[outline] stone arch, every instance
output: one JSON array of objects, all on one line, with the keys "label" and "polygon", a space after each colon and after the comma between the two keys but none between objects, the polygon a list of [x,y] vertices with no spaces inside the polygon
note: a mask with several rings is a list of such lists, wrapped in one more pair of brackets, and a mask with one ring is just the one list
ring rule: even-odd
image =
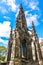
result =
[{"label": "stone arch", "polygon": [[28,58],[29,60],[33,60],[32,57],[32,38],[28,43]]}]

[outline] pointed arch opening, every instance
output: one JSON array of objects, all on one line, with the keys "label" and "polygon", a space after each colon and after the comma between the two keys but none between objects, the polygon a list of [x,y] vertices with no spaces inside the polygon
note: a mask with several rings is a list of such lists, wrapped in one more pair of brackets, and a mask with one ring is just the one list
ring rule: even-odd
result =
[{"label": "pointed arch opening", "polygon": [[24,38],[22,41],[22,47],[21,45],[22,49],[22,58],[26,58],[26,40]]}]

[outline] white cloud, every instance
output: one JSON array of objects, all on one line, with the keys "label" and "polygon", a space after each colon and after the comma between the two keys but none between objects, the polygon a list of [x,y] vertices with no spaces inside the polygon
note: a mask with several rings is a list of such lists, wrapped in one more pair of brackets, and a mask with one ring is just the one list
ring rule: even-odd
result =
[{"label": "white cloud", "polygon": [[29,1],[30,0],[23,0],[21,1],[25,4],[23,5],[28,5]]},{"label": "white cloud", "polygon": [[15,16],[16,18],[19,13],[19,8]]},{"label": "white cloud", "polygon": [[0,7],[0,12],[3,14],[8,13],[8,12],[5,7],[1,6]]},{"label": "white cloud", "polygon": [[32,15],[33,14],[28,14],[28,11],[25,12],[27,22],[27,26],[31,26],[32,22],[33,21],[35,25],[35,26],[39,25],[38,18],[40,17],[36,14]]},{"label": "white cloud", "polygon": [[28,11],[25,11],[25,16],[29,16],[28,13]]},{"label": "white cloud", "polygon": [[[0,4],[1,9],[0,10],[2,10],[2,13],[6,13],[7,11],[13,11],[13,12],[16,12],[18,8],[18,5],[15,4],[15,0],[2,0],[2,1],[0,1],[1,4],[5,4],[4,6],[3,5],[1,6]],[[8,10],[7,10],[7,7],[8,7]],[[7,7],[4,7],[7,6]],[[6,12],[3,12],[6,11]],[[5,10],[3,11],[3,10]],[[2,7],[3,6],[3,7]]]},{"label": "white cloud", "polygon": [[9,37],[10,29],[10,22],[9,21],[5,21],[2,23],[0,23],[0,37],[7,37],[8,38]]},{"label": "white cloud", "polygon": [[0,42],[4,44],[8,44],[8,40],[4,40],[0,38]]},{"label": "white cloud", "polygon": [[9,38],[11,26],[10,28],[10,21],[5,21],[2,23],[0,23],[0,39],[0,43],[4,43],[3,44],[7,45],[8,41],[9,40],[5,40],[1,38],[2,37]]},{"label": "white cloud", "polygon": [[18,5],[15,4],[15,0],[7,0],[7,5],[10,6],[10,9],[15,12],[16,10],[17,12]]},{"label": "white cloud", "polygon": [[8,20],[11,20],[10,17],[6,16],[2,17],[6,19]]},{"label": "white cloud", "polygon": [[38,4],[39,6],[39,1],[37,0],[23,0],[24,5],[28,7],[29,8],[31,8],[31,10],[39,10]]},{"label": "white cloud", "polygon": [[29,7],[33,10],[39,10],[38,4],[40,3],[38,1],[34,2],[36,1],[33,1],[29,3]]}]

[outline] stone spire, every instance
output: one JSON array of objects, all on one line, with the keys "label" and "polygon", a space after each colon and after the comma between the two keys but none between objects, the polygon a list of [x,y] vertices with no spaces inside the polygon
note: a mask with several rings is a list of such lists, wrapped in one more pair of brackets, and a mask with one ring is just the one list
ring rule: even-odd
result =
[{"label": "stone spire", "polygon": [[40,65],[41,65],[41,61],[40,60],[42,59],[42,55],[40,47],[39,41],[35,28],[33,21],[32,24],[32,32],[34,39],[35,44],[34,42],[35,50],[36,57],[38,60]]},{"label": "stone spire", "polygon": [[35,36],[36,33],[35,27],[33,22],[33,20],[32,23],[32,31]]},{"label": "stone spire", "polygon": [[20,8],[20,10],[23,11],[23,8],[21,3]]},{"label": "stone spire", "polygon": [[10,35],[10,39],[14,38],[12,37],[12,33],[13,31],[11,27]]},{"label": "stone spire", "polygon": [[[11,27],[10,36],[8,44],[8,50],[7,57],[7,61],[10,61],[11,55],[11,50],[13,41],[13,37],[12,32],[13,32]],[[10,52],[10,53],[9,54],[9,52]]]},{"label": "stone spire", "polygon": [[16,21],[16,27],[19,28],[27,28],[26,20],[24,12],[22,5],[21,3],[20,8]]},{"label": "stone spire", "polygon": [[42,58],[42,54],[40,46],[39,41],[37,34],[35,36],[35,41],[37,53],[37,57],[40,65],[42,65],[42,60],[41,62]]}]

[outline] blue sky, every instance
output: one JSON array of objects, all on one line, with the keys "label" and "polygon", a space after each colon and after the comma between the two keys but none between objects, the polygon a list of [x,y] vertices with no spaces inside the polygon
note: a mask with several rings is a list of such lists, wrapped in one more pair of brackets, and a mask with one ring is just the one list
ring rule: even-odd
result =
[{"label": "blue sky", "polygon": [[27,22],[27,27],[30,28],[31,26],[32,21],[33,21],[36,29],[36,31],[38,35],[39,39],[42,38],[43,38],[43,0],[42,1],[40,0],[0,0],[0,45],[2,45],[7,46],[8,42],[8,40],[10,32],[11,27],[14,29],[15,28],[16,20],[17,15],[19,11],[19,7],[21,3],[22,3],[25,14],[25,15]]}]

